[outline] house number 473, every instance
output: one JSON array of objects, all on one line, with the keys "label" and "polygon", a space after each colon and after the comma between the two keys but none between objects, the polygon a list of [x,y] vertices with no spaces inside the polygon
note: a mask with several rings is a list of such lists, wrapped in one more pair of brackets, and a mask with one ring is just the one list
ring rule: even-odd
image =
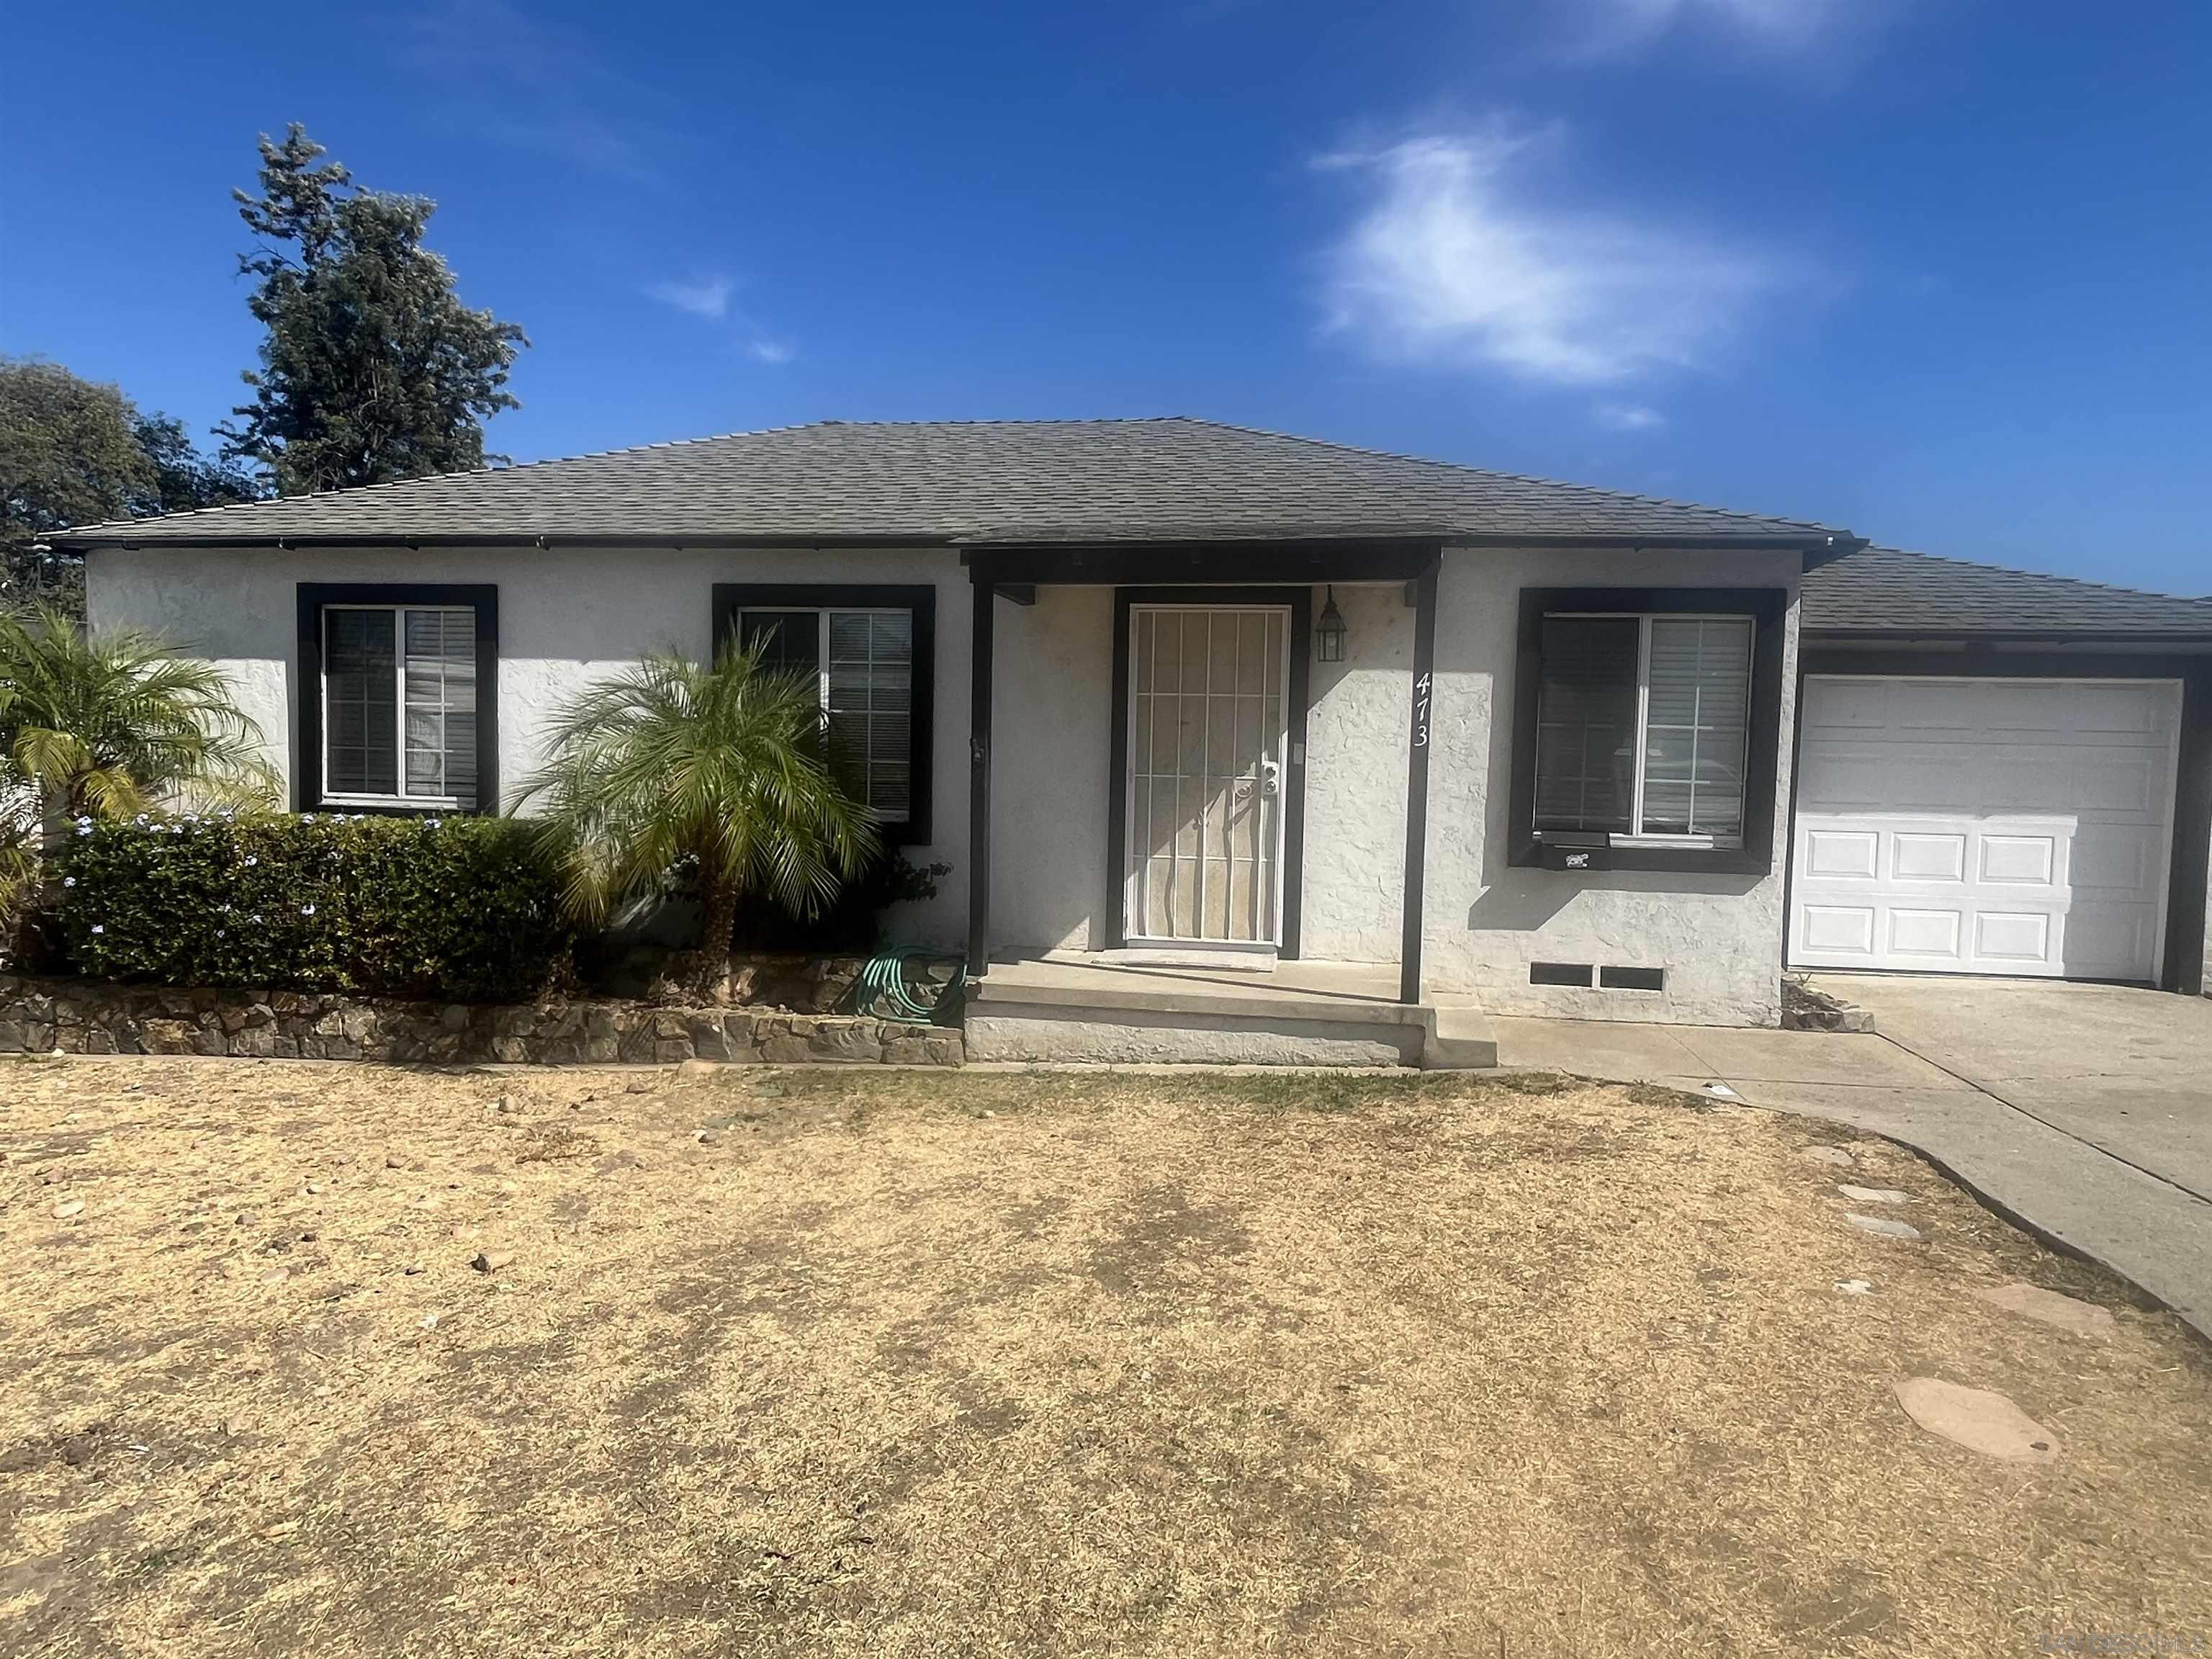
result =
[{"label": "house number 473", "polygon": [[1415,748],[1426,747],[1429,741],[1431,676],[1425,672],[1416,681],[1414,686],[1413,744]]}]

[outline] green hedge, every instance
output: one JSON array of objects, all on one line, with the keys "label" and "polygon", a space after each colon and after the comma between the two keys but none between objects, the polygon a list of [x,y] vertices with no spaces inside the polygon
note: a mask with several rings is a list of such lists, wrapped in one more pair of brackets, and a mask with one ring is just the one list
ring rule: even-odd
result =
[{"label": "green hedge", "polygon": [[297,816],[149,815],[124,824],[79,819],[61,856],[60,933],[76,970],[98,977],[200,986],[240,985],[326,988],[400,997],[494,1001],[530,999],[568,971],[574,938],[559,905],[559,878],[524,824],[489,817],[418,818],[318,813]]}]

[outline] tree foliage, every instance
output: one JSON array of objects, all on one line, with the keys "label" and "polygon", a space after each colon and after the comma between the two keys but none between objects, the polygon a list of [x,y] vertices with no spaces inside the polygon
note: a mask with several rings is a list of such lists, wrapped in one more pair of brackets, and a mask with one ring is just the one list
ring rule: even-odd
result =
[{"label": "tree foliage", "polygon": [[69,817],[125,817],[146,811],[166,795],[180,794],[210,803],[269,804],[273,795],[258,726],[231,702],[228,679],[212,662],[174,654],[155,635],[131,629],[88,635],[74,619],[50,608],[0,614],[0,784],[27,787],[40,798],[50,824]]},{"label": "tree foliage", "polygon": [[796,915],[815,915],[874,860],[880,842],[872,817],[836,783],[823,753],[818,688],[811,676],[775,672],[732,642],[709,668],[676,655],[654,654],[581,695],[557,716],[548,744],[554,760],[524,792],[546,802],[543,824],[564,858],[568,904],[582,921],[599,923],[615,904],[660,891],[679,872],[696,870],[705,922],[696,985],[702,989],[722,971],[739,908],[748,896],[767,896]]},{"label": "tree foliage", "polygon": [[451,268],[422,243],[435,204],[425,198],[356,188],[348,172],[294,123],[281,143],[260,137],[259,195],[234,191],[241,217],[260,243],[240,261],[242,272],[259,279],[248,307],[267,330],[258,369],[243,375],[254,395],[222,428],[226,458],[248,459],[268,468],[280,494],[302,494],[472,468],[485,464],[483,422],[518,402],[506,389],[509,371],[526,337],[520,327],[459,302]]},{"label": "tree foliage", "polygon": [[231,465],[202,455],[192,445],[181,422],[163,414],[143,414],[118,386],[84,380],[59,365],[32,359],[0,358],[0,599],[15,608],[46,604],[73,612],[81,606],[82,562],[45,547],[51,538],[70,526],[253,499],[260,492],[253,479]]}]

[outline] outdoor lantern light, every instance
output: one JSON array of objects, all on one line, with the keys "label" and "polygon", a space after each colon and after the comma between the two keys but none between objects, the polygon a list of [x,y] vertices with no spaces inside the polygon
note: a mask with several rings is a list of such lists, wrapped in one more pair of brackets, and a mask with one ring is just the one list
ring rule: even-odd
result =
[{"label": "outdoor lantern light", "polygon": [[1333,585],[1328,588],[1325,605],[1314,627],[1318,659],[1323,662],[1339,662],[1343,660],[1346,641],[1348,630],[1346,622],[1334,600]]}]

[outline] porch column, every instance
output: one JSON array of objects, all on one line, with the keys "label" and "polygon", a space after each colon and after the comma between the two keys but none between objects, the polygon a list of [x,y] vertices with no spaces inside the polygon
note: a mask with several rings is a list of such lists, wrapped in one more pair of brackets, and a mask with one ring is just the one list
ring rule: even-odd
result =
[{"label": "porch column", "polygon": [[972,978],[984,977],[988,963],[990,876],[989,866],[990,766],[993,690],[993,628],[994,614],[994,586],[980,570],[971,569],[973,606],[971,653],[969,852],[968,875],[970,890],[966,972]]},{"label": "porch column", "polygon": [[1410,721],[1403,890],[1402,896],[1401,1003],[1412,1005],[1421,1001],[1425,845],[1437,599],[1442,550],[1417,575],[1413,586],[1416,611]]}]

